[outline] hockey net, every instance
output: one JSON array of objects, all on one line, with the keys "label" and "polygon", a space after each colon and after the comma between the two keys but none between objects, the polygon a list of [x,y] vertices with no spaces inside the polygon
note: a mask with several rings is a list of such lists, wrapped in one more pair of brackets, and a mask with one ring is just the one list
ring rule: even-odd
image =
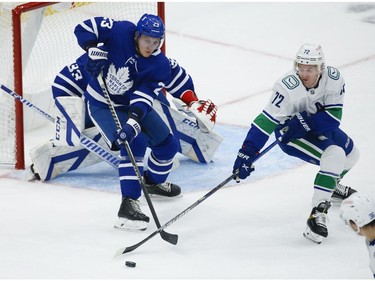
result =
[{"label": "hockey net", "polygon": [[[59,3],[49,2],[32,2],[28,3],[0,2],[0,52],[1,56],[0,69],[0,83],[11,89],[46,112],[52,112],[53,104],[51,86],[56,75],[64,66],[75,61],[84,52],[78,45],[73,32],[75,26],[88,18],[98,16],[108,17],[117,20],[128,20],[136,23],[144,13],[159,14],[165,23],[164,10],[164,3],[152,2],[68,2]],[[5,165],[19,169],[25,169],[25,161],[24,136],[26,132],[45,125],[47,121],[35,112],[29,109],[23,110],[22,103],[0,90],[0,167]]]}]

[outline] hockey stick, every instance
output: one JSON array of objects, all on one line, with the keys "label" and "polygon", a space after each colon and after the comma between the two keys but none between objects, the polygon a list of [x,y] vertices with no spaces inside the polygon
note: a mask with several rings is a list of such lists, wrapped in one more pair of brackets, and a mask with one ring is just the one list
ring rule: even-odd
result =
[{"label": "hockey stick", "polygon": [[[121,256],[121,255],[132,251],[136,249],[142,245],[160,232],[162,231],[183,216],[200,204],[213,194],[232,180],[236,178],[238,171],[236,171],[222,182],[210,191],[195,202],[183,211],[170,220],[162,226],[160,227],[144,239],[136,244],[131,246],[119,249],[116,253],[114,257]],[[274,147],[278,143],[277,139],[268,146],[255,158],[254,162],[264,155]]]},{"label": "hockey stick", "polygon": [[[119,157],[96,142],[90,138],[79,131],[71,119],[63,113],[68,122],[70,123],[74,131],[80,138],[80,143],[84,148],[93,153],[99,157],[113,167],[117,169],[120,161]],[[28,107],[34,110],[51,122],[54,123],[55,119],[50,115],[38,107],[10,89],[4,85],[0,83],[0,88],[5,92],[16,99],[17,99]]]},{"label": "hockey stick", "polygon": [[[149,195],[143,178],[138,167],[131,149],[128,142],[125,140],[124,144],[126,151],[131,162],[137,177],[142,189],[148,205],[153,217],[157,227],[160,228],[161,226],[155,210]],[[109,95],[105,83],[103,79],[102,74],[99,74],[98,79],[99,84],[101,87],[109,108],[118,130],[122,130],[122,127]],[[162,230],[160,232],[162,239],[172,244],[176,245],[178,240],[178,235],[169,233]],[[123,156],[123,149],[121,149],[121,153]]]}]

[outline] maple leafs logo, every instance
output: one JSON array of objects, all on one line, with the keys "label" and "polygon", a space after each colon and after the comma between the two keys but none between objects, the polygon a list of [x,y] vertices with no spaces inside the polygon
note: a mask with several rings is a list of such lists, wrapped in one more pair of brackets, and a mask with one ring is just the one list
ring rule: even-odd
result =
[{"label": "maple leafs logo", "polygon": [[121,67],[117,70],[113,63],[109,67],[108,72],[106,78],[106,83],[110,94],[115,95],[121,95],[125,93],[127,91],[133,86],[133,82],[130,78],[129,68],[127,67]]}]

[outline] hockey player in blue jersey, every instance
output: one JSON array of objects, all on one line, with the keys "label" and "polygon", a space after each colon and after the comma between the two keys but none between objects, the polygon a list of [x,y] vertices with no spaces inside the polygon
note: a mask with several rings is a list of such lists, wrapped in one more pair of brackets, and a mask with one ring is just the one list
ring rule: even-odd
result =
[{"label": "hockey player in blue jersey", "polygon": [[[180,194],[181,190],[179,186],[166,182],[167,178],[172,167],[174,157],[179,148],[176,138],[170,133],[169,129],[153,108],[153,102],[162,89],[170,82],[171,76],[170,62],[160,50],[164,35],[164,25],[158,16],[144,14],[136,25],[127,21],[116,21],[106,18],[98,17],[88,20],[76,26],[75,32],[79,45],[87,51],[88,59],[86,66],[86,70],[92,78],[84,94],[89,115],[111,149],[116,150],[120,149],[124,141],[129,142],[139,168],[143,172],[143,158],[147,146],[152,149],[147,162],[148,170],[143,174],[147,187],[164,190],[170,196],[176,196]],[[119,166],[119,172],[122,201],[118,214],[119,220],[115,227],[130,229],[146,229],[149,219],[140,209],[137,199],[141,196],[141,189],[133,168],[129,159],[125,156]],[[115,107],[123,129],[118,131],[105,99],[100,85],[96,77],[102,73],[112,103]]]},{"label": "hockey player in blue jersey", "polygon": [[296,55],[293,70],[280,78],[274,85],[272,95],[265,109],[255,118],[239,151],[233,167],[233,172],[237,172],[237,179],[246,179],[254,169],[253,161],[268,139],[273,132],[279,141],[280,148],[289,155],[320,166],[313,183],[314,193],[312,201],[312,210],[307,222],[307,227],[304,233],[305,237],[317,243],[321,243],[323,239],[328,236],[327,223],[327,212],[331,205],[331,200],[341,200],[346,198],[356,190],[338,183],[342,178],[355,164],[359,158],[359,152],[351,138],[339,128],[341,119],[345,92],[345,84],[342,75],[336,68],[325,65],[325,58],[321,46],[313,44],[303,44]]},{"label": "hockey player in blue jersey", "polygon": [[[86,69],[92,77],[85,93],[88,111],[94,123],[112,150],[119,150],[125,141],[129,142],[139,168],[143,173],[143,162],[139,160],[145,155],[145,143],[152,149],[147,163],[149,168],[144,177],[147,185],[157,185],[164,184],[172,167],[174,157],[178,150],[178,143],[165,124],[152,107],[153,101],[165,84],[169,81],[171,73],[168,60],[159,48],[164,37],[164,25],[158,16],[144,14],[136,25],[127,21],[114,21],[108,18],[98,17],[87,20],[75,27],[75,33],[78,43],[89,54]],[[120,228],[137,229],[145,229],[149,221],[149,217],[142,212],[137,200],[141,195],[141,188],[130,161],[127,157],[123,157],[119,166],[119,174],[122,197],[122,202],[118,213],[119,219],[116,226]],[[118,131],[99,83],[96,77],[102,74],[111,100],[122,125],[122,130]],[[178,185],[170,184],[164,188],[170,190],[171,196],[177,196],[182,191]]]}]

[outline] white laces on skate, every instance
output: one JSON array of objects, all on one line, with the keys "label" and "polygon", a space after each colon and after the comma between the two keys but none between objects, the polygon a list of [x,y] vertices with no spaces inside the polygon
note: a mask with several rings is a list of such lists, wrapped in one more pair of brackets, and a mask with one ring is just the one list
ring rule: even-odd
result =
[{"label": "white laces on skate", "polygon": [[168,182],[164,182],[166,183],[162,183],[157,185],[158,187],[159,188],[169,193],[171,192],[172,184]]},{"label": "white laces on skate", "polygon": [[341,185],[339,182],[336,187],[335,192],[343,196],[347,196],[348,195],[349,187],[347,186]]},{"label": "white laces on skate", "polygon": [[137,200],[130,199],[129,201],[132,207],[136,213],[142,213],[142,212],[139,205],[139,201]]},{"label": "white laces on skate", "polygon": [[315,218],[316,224],[321,226],[326,227],[328,221],[328,217],[327,214],[319,212],[315,212],[315,214],[311,215]]}]

